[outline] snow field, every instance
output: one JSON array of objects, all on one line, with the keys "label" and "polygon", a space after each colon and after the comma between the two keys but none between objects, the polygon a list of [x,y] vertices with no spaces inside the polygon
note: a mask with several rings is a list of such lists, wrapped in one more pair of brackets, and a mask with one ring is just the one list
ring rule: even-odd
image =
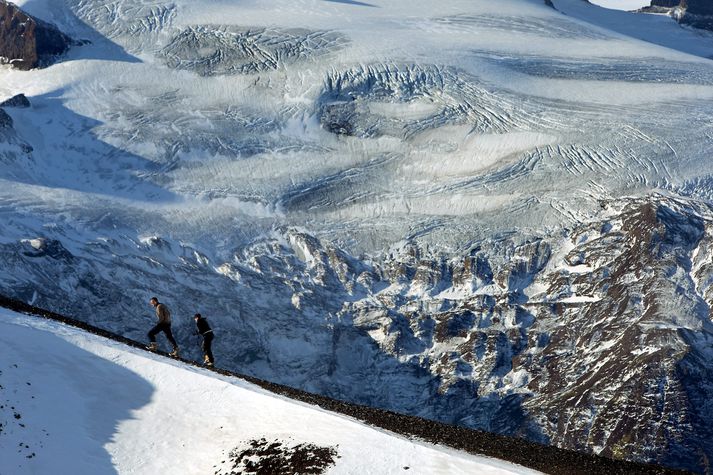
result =
[{"label": "snow field", "polygon": [[213,473],[229,450],[251,439],[282,440],[290,444],[305,443],[336,447],[339,457],[329,474],[406,473],[435,474],[527,474],[536,472],[496,460],[462,454],[450,449],[417,442],[363,425],[347,417],[331,414],[317,408],[276,396],[237,379],[219,376],[157,356],[147,354],[66,326],[0,310],[0,385],[0,404],[12,404],[24,425],[5,424],[0,435],[0,473],[17,475],[40,473],[144,474],[159,473]]},{"label": "snow field", "polygon": [[590,3],[601,6],[605,8],[620,10],[625,10],[629,11],[638,9],[651,4],[651,1],[641,0],[590,0]]}]

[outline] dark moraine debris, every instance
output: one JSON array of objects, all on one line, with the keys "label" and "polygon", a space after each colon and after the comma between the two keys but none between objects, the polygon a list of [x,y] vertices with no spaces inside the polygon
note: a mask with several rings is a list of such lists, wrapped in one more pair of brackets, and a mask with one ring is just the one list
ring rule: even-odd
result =
[{"label": "dark moraine debris", "polygon": [[28,70],[49,65],[59,56],[67,52],[72,45],[76,44],[71,38],[60,31],[55,26],[29,15],[15,5],[4,0],[0,0],[0,61],[22,70]]},{"label": "dark moraine debris", "polygon": [[313,444],[302,444],[291,446],[281,441],[269,441],[263,438],[259,440],[252,440],[238,448],[231,450],[225,463],[225,467],[217,471],[221,475],[253,474],[290,475],[294,474],[315,475],[322,474],[329,468],[335,464],[335,459],[338,458],[337,451],[334,447],[320,447]]},{"label": "dark moraine debris", "polygon": [[30,102],[24,94],[18,94],[0,103],[0,107],[28,108],[31,106]]}]

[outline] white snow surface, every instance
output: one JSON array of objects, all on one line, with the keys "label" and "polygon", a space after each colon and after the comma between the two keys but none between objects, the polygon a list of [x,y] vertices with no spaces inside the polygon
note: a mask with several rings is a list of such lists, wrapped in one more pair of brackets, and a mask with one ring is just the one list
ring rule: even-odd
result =
[{"label": "white snow surface", "polygon": [[629,11],[636,10],[645,6],[649,6],[651,3],[650,1],[642,0],[590,0],[590,3],[611,9],[622,10]]},{"label": "white snow surface", "polygon": [[473,456],[442,447],[415,441],[367,426],[352,419],[272,394],[236,378],[225,377],[131,348],[61,324],[0,310],[0,404],[6,407],[0,411],[0,474],[11,475],[54,473],[105,474],[214,473],[229,450],[253,439],[281,440],[291,445],[306,443],[337,448],[339,458],[327,474],[404,473],[404,467],[410,467],[408,473],[432,474],[533,474],[537,472],[494,459]]}]

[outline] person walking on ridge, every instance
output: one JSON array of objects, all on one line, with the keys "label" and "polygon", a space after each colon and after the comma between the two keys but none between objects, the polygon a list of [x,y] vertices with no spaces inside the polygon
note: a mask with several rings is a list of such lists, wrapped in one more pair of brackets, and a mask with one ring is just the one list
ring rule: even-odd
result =
[{"label": "person walking on ridge", "polygon": [[148,333],[148,337],[151,342],[147,348],[152,351],[156,351],[158,349],[158,345],[156,341],[156,335],[161,332],[165,334],[168,340],[173,346],[173,351],[168,355],[175,357],[179,357],[179,351],[178,346],[172,334],[171,327],[171,315],[169,310],[165,304],[160,303],[157,297],[152,297],[149,302],[155,309],[158,322]]},{"label": "person walking on ridge", "polygon": [[197,328],[197,333],[203,337],[202,344],[202,348],[204,355],[204,364],[210,367],[214,367],[214,360],[211,347],[214,336],[214,334],[210,326],[205,318],[200,313],[196,313],[194,316]]}]

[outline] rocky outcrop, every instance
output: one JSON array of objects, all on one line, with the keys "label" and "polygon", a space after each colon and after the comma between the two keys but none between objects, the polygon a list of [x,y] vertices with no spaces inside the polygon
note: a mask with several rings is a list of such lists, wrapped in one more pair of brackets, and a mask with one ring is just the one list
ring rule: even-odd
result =
[{"label": "rocky outcrop", "polygon": [[651,6],[663,7],[668,8],[673,8],[681,5],[681,0],[652,0],[651,2]]},{"label": "rocky outcrop", "polygon": [[[14,127],[14,119],[1,107],[25,107],[22,100],[16,96],[11,99],[0,104],[0,135],[0,164],[4,164],[1,168],[0,173],[9,171],[7,164],[27,157],[33,150],[31,146],[19,137]],[[28,100],[22,96],[26,102]]]},{"label": "rocky outcrop", "polygon": [[27,14],[15,5],[4,0],[0,0],[0,57],[4,63],[8,63],[21,70],[27,70],[48,65],[56,58],[66,52],[74,43],[72,39],[60,31],[54,26]]},{"label": "rocky outcrop", "polygon": [[680,21],[685,24],[704,29],[713,30],[713,3],[709,0],[682,0],[682,7],[685,3],[685,12]]},{"label": "rocky outcrop", "polygon": [[0,103],[0,107],[28,108],[31,106],[30,102],[24,94],[18,94]]},{"label": "rocky outcrop", "polygon": [[642,9],[643,12],[652,13],[667,13],[681,23],[698,28],[713,30],[713,3],[709,0],[651,0],[651,7],[646,7]]},{"label": "rocky outcrop", "polygon": [[12,119],[4,110],[0,109],[0,129],[11,129],[13,125],[13,121]]}]

